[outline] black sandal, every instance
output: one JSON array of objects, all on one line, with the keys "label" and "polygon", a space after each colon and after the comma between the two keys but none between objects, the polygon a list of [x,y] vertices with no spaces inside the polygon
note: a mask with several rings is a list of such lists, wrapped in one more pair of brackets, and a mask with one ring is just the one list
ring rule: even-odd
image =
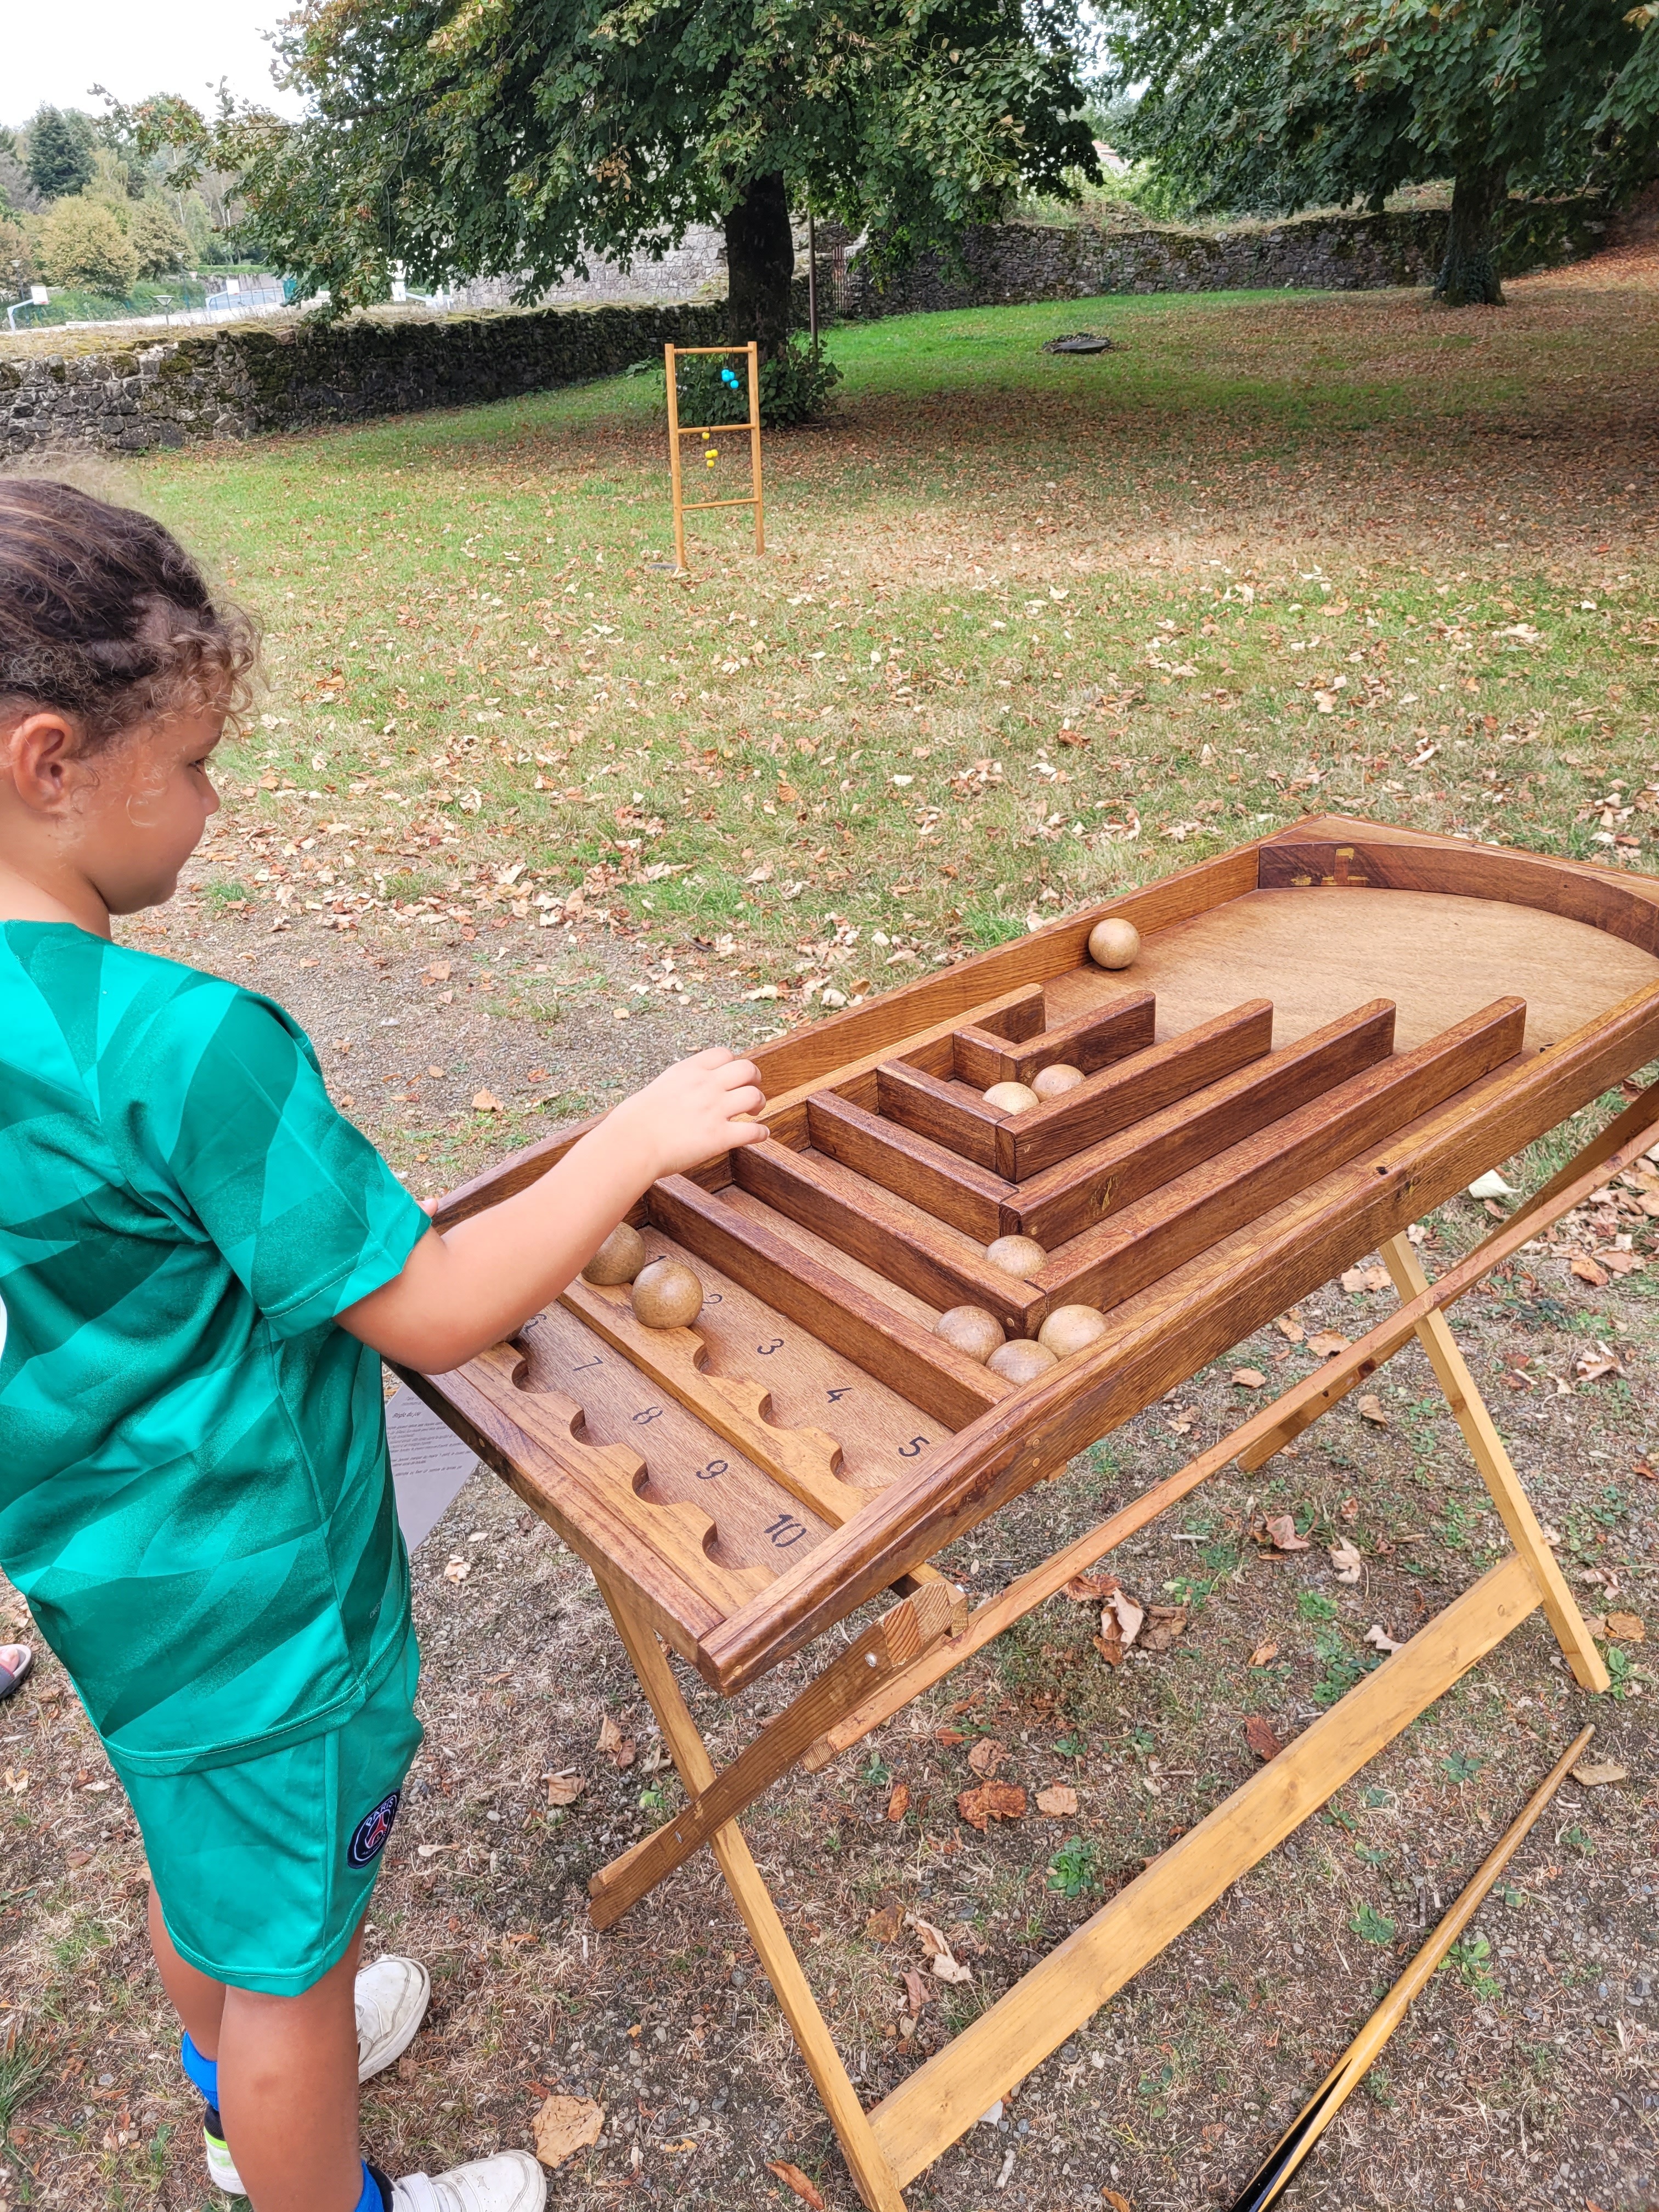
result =
[{"label": "black sandal", "polygon": [[[33,1661],[33,1649],[26,1644],[0,1644],[0,1701],[15,1692],[32,1670]],[[14,1653],[21,1656],[20,1662],[15,1666],[6,1663]]]}]

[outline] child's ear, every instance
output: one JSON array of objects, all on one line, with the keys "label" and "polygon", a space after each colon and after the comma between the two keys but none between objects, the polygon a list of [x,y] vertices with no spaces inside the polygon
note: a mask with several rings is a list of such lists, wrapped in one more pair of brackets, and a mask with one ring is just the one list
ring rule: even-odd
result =
[{"label": "child's ear", "polygon": [[18,798],[26,805],[43,811],[52,811],[63,799],[70,768],[78,749],[78,733],[70,718],[54,710],[43,710],[26,716],[12,727],[3,757]]}]

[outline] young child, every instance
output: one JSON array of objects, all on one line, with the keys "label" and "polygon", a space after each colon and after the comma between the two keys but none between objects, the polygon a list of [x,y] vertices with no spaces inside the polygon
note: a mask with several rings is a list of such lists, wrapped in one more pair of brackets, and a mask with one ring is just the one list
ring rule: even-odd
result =
[{"label": "young child", "polygon": [[407,1558],[397,1527],[382,1416],[380,1356],[443,1372],[508,1334],[557,1294],[654,1178],[765,1136],[756,1068],[718,1048],[684,1060],[621,1105],[526,1192],[441,1236],[365,1138],[331,1106],[310,1042],[279,1006],[220,978],[110,940],[110,919],[166,902],[216,805],[209,757],[245,694],[256,647],[246,619],[213,599],[191,560],[155,521],[48,481],[0,480],[0,1559],[70,1674],[135,1810],[152,1872],[149,1929],[159,1972],[184,2025],[184,2069],[205,2096],[210,2174],[262,2212],[537,2212],[546,2190],[538,2161],[519,2151],[393,2182],[360,2158],[356,2086],[410,2043],[428,2002],[425,1970],[397,1958],[357,1970],[364,1913],[420,1731]]}]

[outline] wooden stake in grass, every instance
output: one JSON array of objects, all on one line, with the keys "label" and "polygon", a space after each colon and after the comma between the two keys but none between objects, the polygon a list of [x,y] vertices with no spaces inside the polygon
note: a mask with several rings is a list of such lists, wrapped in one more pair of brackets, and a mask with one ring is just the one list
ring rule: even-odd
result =
[{"label": "wooden stake in grass", "polygon": [[[684,550],[684,513],[700,509],[750,505],[754,510],[756,552],[764,553],[763,509],[760,437],[757,343],[752,340],[744,346],[678,348],[669,343],[665,349],[671,476],[677,574],[689,574]],[[677,363],[679,356],[722,356],[743,354],[747,359],[749,413],[745,422],[732,424],[681,426],[678,420]],[[684,436],[706,436],[717,428],[733,432],[746,428],[750,437],[751,493],[740,498],[691,501],[684,500],[680,441]]]},{"label": "wooden stake in grass", "polygon": [[1414,2000],[1480,1907],[1492,1887],[1588,1746],[1595,1730],[1585,1728],[1539,1786],[1469,1883],[1231,2209],[1231,2212],[1265,2212],[1278,2198],[1327,2125],[1363,2078]]}]

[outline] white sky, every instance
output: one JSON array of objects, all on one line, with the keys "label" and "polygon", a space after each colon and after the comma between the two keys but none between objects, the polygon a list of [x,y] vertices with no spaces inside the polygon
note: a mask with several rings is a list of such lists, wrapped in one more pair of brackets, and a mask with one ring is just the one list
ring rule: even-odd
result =
[{"label": "white sky", "polygon": [[256,99],[293,114],[298,103],[277,94],[270,79],[270,50],[261,37],[290,11],[289,0],[0,0],[3,49],[0,70],[0,123],[19,125],[45,102],[98,113],[103,103],[90,95],[89,86],[100,82],[128,103],[161,91],[179,94],[202,107],[222,77],[239,98]]}]

